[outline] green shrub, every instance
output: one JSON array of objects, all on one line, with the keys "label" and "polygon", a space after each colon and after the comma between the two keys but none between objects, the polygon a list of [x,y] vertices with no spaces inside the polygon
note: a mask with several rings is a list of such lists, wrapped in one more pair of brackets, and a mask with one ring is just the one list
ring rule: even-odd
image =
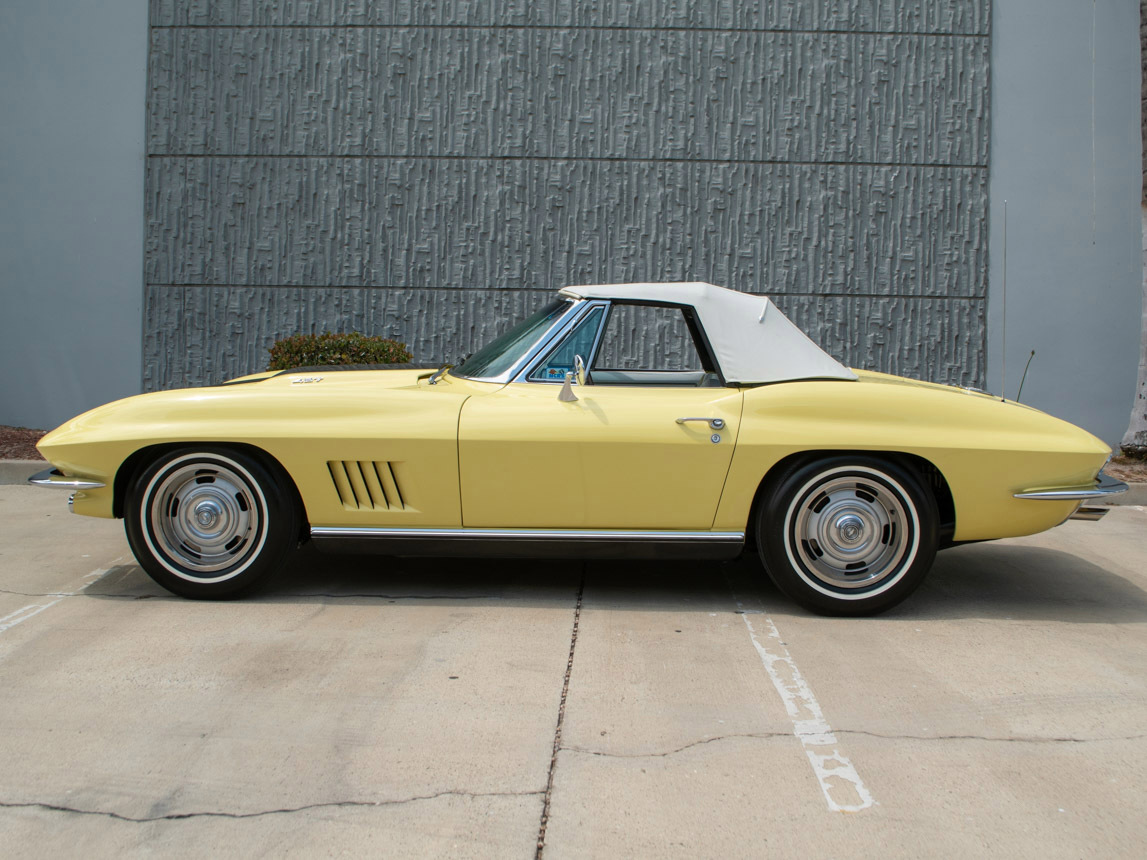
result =
[{"label": "green shrub", "polygon": [[321,335],[301,334],[277,340],[270,349],[270,362],[267,370],[282,370],[300,367],[331,365],[385,364],[398,364],[410,362],[411,356],[405,344],[378,336],[367,337],[360,333],[336,334],[328,332]]}]

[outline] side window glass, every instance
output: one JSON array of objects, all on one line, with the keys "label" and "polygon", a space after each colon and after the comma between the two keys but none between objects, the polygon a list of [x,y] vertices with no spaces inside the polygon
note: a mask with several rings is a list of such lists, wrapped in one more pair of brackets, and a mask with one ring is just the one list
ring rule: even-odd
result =
[{"label": "side window glass", "polygon": [[681,372],[702,370],[703,366],[680,308],[633,305],[614,305],[592,370],[649,371]]},{"label": "side window glass", "polygon": [[562,381],[566,373],[574,370],[574,355],[581,355],[584,360],[589,362],[604,310],[599,306],[589,312],[583,319],[529,376],[530,381]]}]

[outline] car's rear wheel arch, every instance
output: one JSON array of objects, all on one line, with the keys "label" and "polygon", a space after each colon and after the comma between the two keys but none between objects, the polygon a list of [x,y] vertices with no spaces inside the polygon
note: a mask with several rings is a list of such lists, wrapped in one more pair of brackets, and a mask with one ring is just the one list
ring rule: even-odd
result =
[{"label": "car's rear wheel arch", "polygon": [[938,510],[941,547],[951,543],[956,523],[956,513],[954,501],[948,482],[941,471],[931,462],[920,456],[902,452],[837,449],[824,449],[798,452],[781,459],[770,468],[760,481],[750,509],[746,524],[746,533],[751,549],[755,549],[755,524],[758,520],[760,508],[771,492],[786,476],[810,463],[825,459],[852,455],[879,460],[907,469],[913,473],[932,494]]},{"label": "car's rear wheel arch", "polygon": [[935,483],[938,474],[900,457],[865,451],[845,450],[808,452],[803,456],[789,458],[764,479],[749,531],[757,536],[756,547],[765,571],[780,590],[801,605],[819,614],[851,616],[875,614],[889,609],[907,598],[923,582],[941,542],[940,514]]},{"label": "car's rear wheel arch", "polygon": [[290,492],[292,503],[299,514],[301,524],[300,541],[310,535],[306,509],[297,486],[289,473],[276,458],[266,451],[256,446],[240,443],[188,442],[170,442],[144,447],[131,454],[121,465],[116,474],[113,486],[113,513],[116,518],[124,518],[127,495],[136,477],[157,460],[176,450],[200,446],[221,451],[232,451],[252,457],[274,475],[279,484]]}]

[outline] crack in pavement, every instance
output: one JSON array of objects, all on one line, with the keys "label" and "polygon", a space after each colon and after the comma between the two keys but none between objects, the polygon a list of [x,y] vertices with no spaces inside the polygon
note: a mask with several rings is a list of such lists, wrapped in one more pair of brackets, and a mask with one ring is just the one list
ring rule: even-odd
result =
[{"label": "crack in pavement", "polygon": [[[274,602],[275,598],[311,598],[315,597],[330,598],[371,598],[395,600],[502,600],[506,598],[495,595],[403,595],[372,593],[279,593],[281,594],[266,595],[272,599],[268,602]],[[0,588],[0,594],[8,594],[27,597],[96,597],[132,600],[152,599],[167,595],[141,595],[119,594],[84,591],[72,592],[27,592]]]},{"label": "crack in pavement", "polygon": [[147,823],[205,818],[247,819],[276,815],[291,814],[324,808],[385,807],[431,800],[448,796],[468,797],[473,799],[491,797],[527,797],[544,795],[544,790],[521,792],[472,792],[456,790],[448,790],[427,795],[417,795],[401,799],[371,801],[361,800],[332,801],[243,813],[220,811],[205,811],[167,814],[158,816],[136,817],[110,811],[83,809],[44,802],[0,802],[0,809],[15,809],[28,808],[86,816],[102,817],[132,823]]},{"label": "crack in pavement", "polygon": [[158,595],[137,595],[94,592],[83,590],[75,592],[28,592],[6,589],[0,589],[0,594],[8,594],[27,597],[56,597],[61,598],[84,597],[94,597],[133,600],[155,599]]},{"label": "crack in pavement", "polygon": [[598,756],[617,758],[646,758],[670,756],[694,747],[728,739],[741,738],[759,738],[764,739],[793,737],[792,732],[768,732],[766,733],[736,733],[716,736],[692,742],[680,747],[662,752],[642,753],[616,753],[590,749],[582,747],[561,747],[562,751]]},{"label": "crack in pavement", "polygon": [[0,589],[0,593],[29,597],[66,597],[77,596],[79,592],[45,592],[41,593],[35,592],[25,592],[16,590],[4,589]]},{"label": "crack in pavement", "polygon": [[[740,598],[726,569],[725,577],[732,599],[745,626],[750,640],[791,722],[792,733],[799,741],[830,811],[846,813],[860,812],[877,804],[857,769],[838,741],[814,692],[795,661],[771,616],[763,604],[755,626]],[[757,625],[762,629],[758,636]]]},{"label": "crack in pavement", "polygon": [[553,788],[558,757],[562,747],[562,734],[572,672],[583,604],[586,576],[586,563],[583,562],[574,610],[567,663],[565,670],[553,740],[553,746],[536,843],[535,860],[542,860],[545,850],[545,841],[551,805]]},{"label": "crack in pavement", "polygon": [[267,596],[272,598],[271,603],[276,598],[320,597],[333,598],[374,598],[394,600],[504,600],[502,596],[485,595],[399,595],[372,593],[281,593]]},{"label": "crack in pavement", "polygon": [[1132,741],[1147,738],[1147,734],[1112,737],[1065,737],[1016,736],[1012,737],[1002,736],[964,735],[889,735],[865,730],[851,729],[835,729],[834,731],[840,734],[862,735],[880,739],[897,740],[919,740],[923,741],[942,740],[968,740],[990,742],[1029,743],[1033,744],[1048,743],[1062,743],[1075,744]]},{"label": "crack in pavement", "polygon": [[[893,740],[943,741],[958,740],[1037,744],[1054,743],[1077,744],[1132,741],[1147,738],[1147,734],[1141,734],[1117,737],[1099,737],[1095,738],[1023,736],[1011,737],[968,735],[892,735],[853,729],[834,729],[834,733],[867,736],[880,739]],[[615,758],[650,758],[671,756],[692,748],[720,741],[741,738],[759,739],[792,738],[792,732],[764,732],[760,733],[734,733],[701,739],[667,751],[643,753],[624,753],[569,746],[562,746],[560,751],[596,756]]]}]

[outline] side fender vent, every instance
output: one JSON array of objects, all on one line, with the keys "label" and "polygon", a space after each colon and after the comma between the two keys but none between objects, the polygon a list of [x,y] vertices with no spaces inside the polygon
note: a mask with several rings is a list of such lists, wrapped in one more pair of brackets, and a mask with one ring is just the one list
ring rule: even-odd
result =
[{"label": "side fender vent", "polygon": [[344,508],[348,510],[407,510],[406,504],[395,473],[394,464],[388,461],[326,461],[335,489]]}]

